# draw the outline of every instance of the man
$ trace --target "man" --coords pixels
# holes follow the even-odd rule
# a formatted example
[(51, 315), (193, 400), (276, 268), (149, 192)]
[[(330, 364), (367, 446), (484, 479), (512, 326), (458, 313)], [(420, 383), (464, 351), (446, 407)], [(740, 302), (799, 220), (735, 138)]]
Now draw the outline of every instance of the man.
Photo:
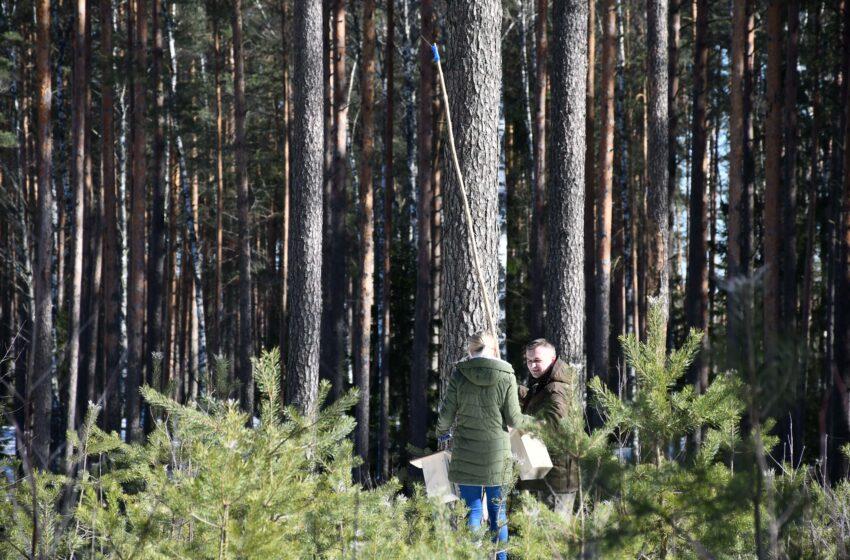
[[(526, 365), (530, 374), (529, 387), (518, 387), (522, 412), (557, 426), (561, 420), (573, 414), (581, 414), (581, 400), (578, 394), (576, 374), (565, 362), (557, 358), (556, 348), (549, 342), (542, 338), (531, 341), (526, 347), (525, 352)], [(577, 465), (565, 455), (552, 453), (553, 467), (543, 480), (526, 481), (521, 483), (520, 487), (537, 494), (539, 499), (545, 502), (557, 512), (569, 516), (572, 512), (575, 495), (578, 485), (578, 476)]]

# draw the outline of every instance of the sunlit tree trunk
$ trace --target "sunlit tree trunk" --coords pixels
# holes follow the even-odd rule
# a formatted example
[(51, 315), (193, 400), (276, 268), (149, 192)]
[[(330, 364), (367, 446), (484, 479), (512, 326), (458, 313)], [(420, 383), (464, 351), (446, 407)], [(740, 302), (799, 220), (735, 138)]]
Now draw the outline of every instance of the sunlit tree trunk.
[(292, 142), (293, 154), (293, 182), (300, 186), (292, 192), (292, 233), (290, 237), (289, 300), (288, 307), (290, 312), (286, 402), (296, 406), (302, 413), (313, 415), (317, 411), (319, 355), (321, 327), (322, 215), (323, 148), (322, 113), (323, 102), (321, 69), (322, 65), (321, 0), (306, 0), (295, 4), (293, 21), (294, 45), (293, 90), (294, 96)]

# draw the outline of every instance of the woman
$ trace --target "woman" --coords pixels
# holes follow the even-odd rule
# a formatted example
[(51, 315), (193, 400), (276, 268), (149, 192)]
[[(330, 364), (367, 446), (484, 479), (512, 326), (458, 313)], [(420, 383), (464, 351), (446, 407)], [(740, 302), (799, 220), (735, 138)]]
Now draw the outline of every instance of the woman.
[[(497, 341), (491, 333), (483, 332), (470, 336), (467, 342), (469, 357), (455, 364), (442, 404), (437, 427), (437, 435), (442, 436), (450, 431), (454, 423), (452, 458), (449, 469), (449, 480), (460, 486), (460, 494), (470, 510), (468, 524), (472, 530), (480, 526), (482, 515), (482, 495), (486, 495), (490, 529), (494, 533), (493, 542), (507, 543), (508, 537), (507, 521), (502, 488), (512, 477), (512, 463), (508, 427), (517, 427), (522, 419), (517, 393), (517, 385), (512, 366), (498, 357)], [(496, 556), (500, 560), (507, 558), (504, 549)]]

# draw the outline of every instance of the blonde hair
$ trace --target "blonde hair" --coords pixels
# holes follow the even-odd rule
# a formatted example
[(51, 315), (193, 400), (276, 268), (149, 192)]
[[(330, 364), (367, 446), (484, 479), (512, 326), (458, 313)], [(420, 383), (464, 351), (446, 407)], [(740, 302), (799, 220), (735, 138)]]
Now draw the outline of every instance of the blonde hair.
[(472, 335), (467, 338), (467, 348), (470, 355), (481, 353), (486, 349), (494, 350), (498, 348), (498, 342), (495, 336), (488, 331), (482, 331)]

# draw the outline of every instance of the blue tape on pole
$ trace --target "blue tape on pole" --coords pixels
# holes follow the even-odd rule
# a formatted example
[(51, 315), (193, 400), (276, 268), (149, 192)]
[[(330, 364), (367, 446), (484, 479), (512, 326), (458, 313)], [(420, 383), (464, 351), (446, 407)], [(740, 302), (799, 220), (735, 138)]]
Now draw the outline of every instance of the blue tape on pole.
[(436, 44), (431, 45), (431, 47), (432, 52), (433, 56), (433, 62), (439, 62), (440, 60), (440, 56), (438, 50), (438, 48)]

